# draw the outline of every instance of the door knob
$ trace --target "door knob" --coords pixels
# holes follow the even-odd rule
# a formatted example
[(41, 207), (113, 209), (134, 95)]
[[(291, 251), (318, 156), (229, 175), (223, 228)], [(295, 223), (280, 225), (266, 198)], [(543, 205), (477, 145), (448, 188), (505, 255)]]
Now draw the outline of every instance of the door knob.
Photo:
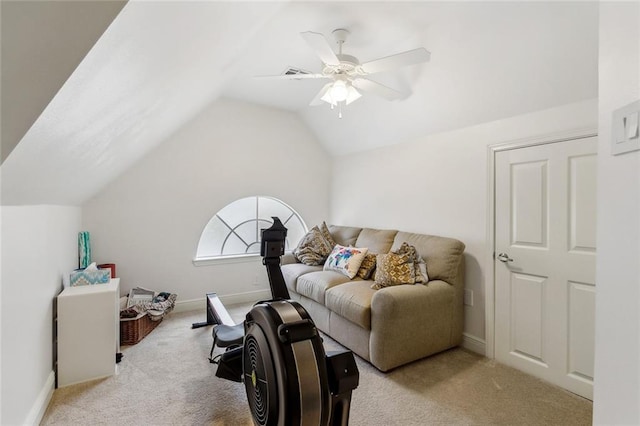
[(505, 253), (499, 253), (497, 257), (501, 262), (505, 263), (509, 262), (513, 262), (513, 259), (509, 257), (509, 255)]

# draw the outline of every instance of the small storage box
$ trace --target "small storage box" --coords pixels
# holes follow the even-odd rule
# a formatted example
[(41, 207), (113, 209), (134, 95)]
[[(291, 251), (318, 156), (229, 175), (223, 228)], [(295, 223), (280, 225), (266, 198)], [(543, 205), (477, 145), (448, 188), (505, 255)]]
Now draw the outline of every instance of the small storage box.
[(120, 318), (120, 345), (132, 345), (137, 343), (152, 331), (163, 320), (154, 321), (145, 313), (133, 318)]
[(70, 285), (73, 286), (91, 285), (98, 284), (105, 284), (110, 282), (111, 276), (111, 269), (99, 269), (94, 271), (78, 270), (71, 272), (70, 277)]

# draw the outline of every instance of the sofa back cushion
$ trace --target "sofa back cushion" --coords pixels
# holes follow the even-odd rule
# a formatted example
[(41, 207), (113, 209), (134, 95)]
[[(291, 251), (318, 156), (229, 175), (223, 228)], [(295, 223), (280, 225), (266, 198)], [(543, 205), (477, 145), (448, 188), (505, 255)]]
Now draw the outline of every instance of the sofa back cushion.
[(383, 230), (368, 228), (364, 228), (359, 234), (355, 244), (356, 247), (367, 247), (369, 252), (369, 253), (384, 254), (388, 253), (392, 246), (395, 237), (398, 231), (396, 230)]
[(334, 225), (330, 225), (329, 230), (332, 236), (336, 243), (345, 246), (356, 246), (356, 241), (362, 229), (363, 228)]
[(458, 269), (465, 246), (461, 241), (451, 238), (404, 232), (401, 231), (396, 234), (391, 250), (398, 250), (404, 241), (415, 247), (419, 255), (425, 260), (427, 267), (427, 272), (430, 280), (442, 280), (454, 285), (457, 278)]

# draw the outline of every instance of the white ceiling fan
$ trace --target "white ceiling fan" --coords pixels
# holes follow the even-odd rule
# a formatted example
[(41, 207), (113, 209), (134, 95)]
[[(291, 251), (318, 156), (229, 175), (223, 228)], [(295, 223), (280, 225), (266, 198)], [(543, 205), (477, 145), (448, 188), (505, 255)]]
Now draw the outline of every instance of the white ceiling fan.
[(403, 98), (405, 94), (367, 78), (369, 75), (393, 69), (425, 62), (430, 59), (430, 52), (423, 48), (414, 49), (374, 60), (361, 64), (356, 57), (342, 53), (342, 47), (350, 31), (343, 29), (337, 29), (332, 32), (339, 47), (338, 54), (334, 52), (324, 35), (309, 31), (301, 33), (302, 37), (322, 61), (323, 67), (321, 73), (296, 73), (273, 76), (263, 76), (258, 78), (295, 80), (304, 79), (331, 79), (318, 93), (310, 103), (311, 106), (320, 105), (324, 102), (330, 104), (332, 108), (339, 106), (339, 117), (342, 118), (341, 107), (343, 103), (347, 105), (361, 97), (360, 91), (373, 93), (386, 99), (393, 100)]

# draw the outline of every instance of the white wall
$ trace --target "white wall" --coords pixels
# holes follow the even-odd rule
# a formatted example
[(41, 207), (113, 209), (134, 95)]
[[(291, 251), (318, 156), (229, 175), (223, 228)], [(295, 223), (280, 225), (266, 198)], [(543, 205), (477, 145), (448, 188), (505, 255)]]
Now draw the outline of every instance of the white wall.
[(466, 244), (466, 288), (473, 291), (474, 305), (465, 310), (465, 333), (483, 343), (485, 336), (484, 294), (486, 265), (488, 153), (488, 145), (558, 132), (589, 127), (595, 129), (597, 125), (597, 100), (582, 102), (439, 134), (427, 136), (402, 144), (337, 158), (334, 163), (331, 199), (331, 223), (382, 228), (390, 228), (457, 238)]
[(2, 206), (1, 211), (2, 219), (1, 322), (2, 346), (1, 350), (2, 392), (2, 411), (1, 424), (23, 424), (36, 421), (46, 406), (48, 393), (53, 391), (52, 358), (53, 299), (62, 290), (62, 275), (76, 268), (78, 263), (77, 234), (80, 230), (81, 212), (80, 207), (44, 206)]
[(92, 248), (96, 261), (116, 263), (123, 294), (134, 286), (143, 286), (157, 290), (177, 292), (179, 300), (204, 299), (205, 293), (214, 291), (223, 296), (268, 289), (265, 269), (260, 262), (197, 267), (192, 264), (201, 232), (211, 217), (228, 203), (240, 198), (253, 195), (268, 195), (281, 199), (299, 212), (309, 227), (328, 218), (330, 159), (301, 121), (292, 113), (234, 101), (222, 100), (213, 104), (95, 197), (83, 205), (83, 227), (92, 233)]
[(600, 2), (599, 119), (599, 134), (597, 243), (598, 247), (597, 272), (594, 424), (640, 424), (640, 151), (615, 156), (611, 156), (612, 111), (640, 99), (640, 2)]

